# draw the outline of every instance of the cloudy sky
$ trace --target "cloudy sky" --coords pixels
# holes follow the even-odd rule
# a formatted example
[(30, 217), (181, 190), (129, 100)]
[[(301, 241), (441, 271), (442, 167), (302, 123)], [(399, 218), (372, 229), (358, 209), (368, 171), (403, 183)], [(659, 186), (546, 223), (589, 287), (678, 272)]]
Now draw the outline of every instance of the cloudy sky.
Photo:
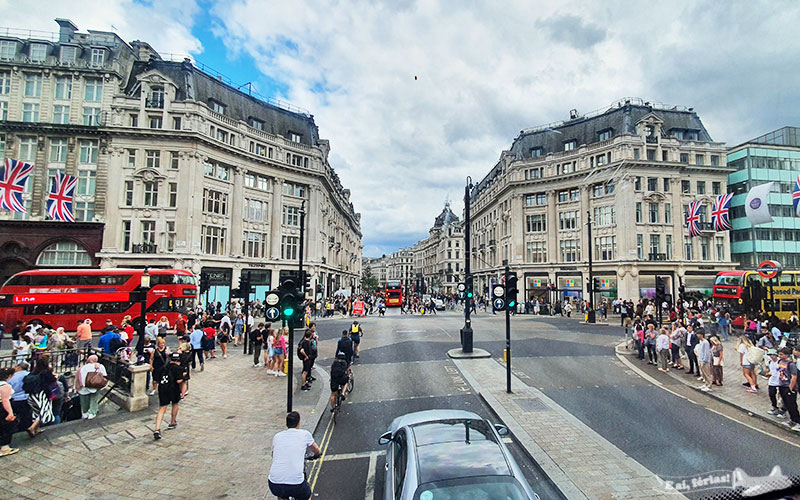
[(800, 24), (800, 3), (793, 1), (700, 1), (640, 2), (615, 0), (591, 1), (430, 1), (392, 0), (369, 2), (286, 0), (168, 0), (164, 1), (100, 0), (0, 0), (0, 25), (56, 32), (55, 17), (68, 17), (82, 29), (114, 30), (127, 40), (143, 39), (163, 53), (187, 54), (240, 82), (251, 82), (260, 93), (281, 98), (314, 113), (322, 137), (332, 140), (331, 160), (362, 217), (364, 255), (375, 256), (407, 246), (424, 237), (446, 199), (452, 199), (454, 211), (461, 215), (464, 180), (468, 174), (479, 181), (521, 129), (567, 118), (571, 108), (588, 113), (627, 96), (695, 108), (714, 139), (734, 145), (785, 125), (800, 125), (800, 37), (794, 36)]

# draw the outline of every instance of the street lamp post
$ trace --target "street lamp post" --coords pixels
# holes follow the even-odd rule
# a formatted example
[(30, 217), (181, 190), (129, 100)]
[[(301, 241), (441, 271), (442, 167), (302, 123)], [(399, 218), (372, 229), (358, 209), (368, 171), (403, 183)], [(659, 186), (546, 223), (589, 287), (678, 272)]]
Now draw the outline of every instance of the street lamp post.
[(465, 190), (464, 198), (465, 208), (464, 230), (465, 246), (465, 264), (464, 268), (465, 280), (467, 284), (465, 295), (464, 310), (465, 324), (461, 331), (461, 337), (462, 351), (466, 353), (473, 353), (473, 333), (470, 316), (472, 298), (470, 294), (474, 294), (474, 289), (469, 285), (473, 285), (472, 280), (470, 266), (470, 198), (472, 186), (472, 179), (468, 175)]
[(589, 304), (586, 319), (586, 323), (595, 323), (594, 296), (593, 265), (592, 255), (593, 245), (591, 227), (592, 220), (591, 219), (591, 212), (587, 210), (588, 247), (588, 262), (589, 284), (588, 288)]
[(150, 288), (150, 276), (148, 272), (148, 268), (146, 265), (140, 279), (140, 288), (139, 292), (140, 308), (139, 335), (136, 349), (139, 356), (143, 355), (145, 342), (145, 329), (147, 322), (146, 314), (147, 300), (147, 295)]

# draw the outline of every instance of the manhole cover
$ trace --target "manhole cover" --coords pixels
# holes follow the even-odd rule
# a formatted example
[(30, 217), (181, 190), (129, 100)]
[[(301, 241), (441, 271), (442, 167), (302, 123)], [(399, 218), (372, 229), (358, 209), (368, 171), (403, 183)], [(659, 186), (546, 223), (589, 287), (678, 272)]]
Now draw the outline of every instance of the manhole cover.
[(519, 407), (525, 411), (532, 412), (546, 411), (550, 409), (544, 402), (537, 398), (515, 398), (514, 401)]

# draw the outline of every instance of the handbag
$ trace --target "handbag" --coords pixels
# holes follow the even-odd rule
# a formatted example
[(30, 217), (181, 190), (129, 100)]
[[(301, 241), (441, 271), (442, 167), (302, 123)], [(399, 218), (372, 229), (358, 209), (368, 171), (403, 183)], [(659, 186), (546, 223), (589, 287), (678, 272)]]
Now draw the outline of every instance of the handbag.
[(84, 381), (84, 386), (87, 388), (99, 389), (104, 387), (107, 385), (108, 381), (107, 377), (103, 376), (99, 371), (95, 371), (87, 374)]

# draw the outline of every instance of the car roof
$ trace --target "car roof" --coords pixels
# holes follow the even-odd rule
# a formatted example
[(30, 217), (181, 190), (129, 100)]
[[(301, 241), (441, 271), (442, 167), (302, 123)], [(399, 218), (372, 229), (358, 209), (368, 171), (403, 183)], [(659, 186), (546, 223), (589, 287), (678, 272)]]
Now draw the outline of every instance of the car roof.
[(466, 419), (483, 420), (480, 416), (472, 412), (457, 410), (436, 409), (434, 410), (426, 410), (407, 414), (394, 419), (390, 426), (390, 430), (394, 432), (401, 427), (415, 425), (423, 422), (453, 419)]
[(442, 480), (480, 476), (509, 476), (513, 475), (502, 450), (496, 442), (485, 440), (482, 441), (435, 443), (417, 447), (416, 452), (418, 463), (419, 484)]

